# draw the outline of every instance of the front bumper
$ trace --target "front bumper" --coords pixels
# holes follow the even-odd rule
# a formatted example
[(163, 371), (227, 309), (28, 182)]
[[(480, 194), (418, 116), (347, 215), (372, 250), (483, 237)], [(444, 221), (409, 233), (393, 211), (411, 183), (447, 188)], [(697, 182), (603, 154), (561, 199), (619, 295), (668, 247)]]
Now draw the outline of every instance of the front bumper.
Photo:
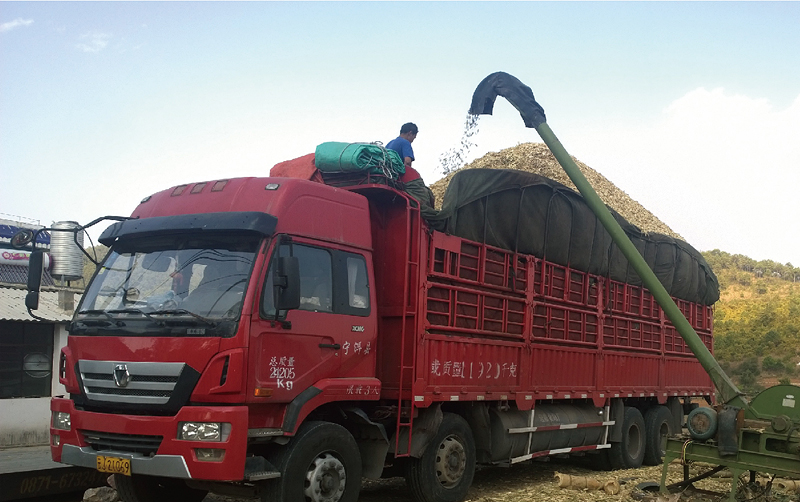
[[(69, 432), (50, 428), (50, 434), (59, 436), (58, 446), (51, 438), (51, 453), (54, 461), (96, 469), (98, 455), (130, 459), (132, 474), (153, 475), (178, 478), (220, 481), (238, 481), (243, 479), (248, 435), (248, 408), (243, 406), (185, 406), (174, 416), (144, 416), (101, 413), (76, 410), (71, 399), (52, 398), (50, 410), (70, 413), (71, 425)], [(189, 441), (177, 439), (178, 423), (184, 421), (207, 422), (226, 422), (231, 424), (231, 433), (227, 440), (222, 442)], [(220, 461), (199, 461), (196, 454), (198, 448), (212, 448), (225, 450)], [(144, 441), (157, 445), (157, 449), (151, 454), (135, 453), (125, 447), (126, 443)], [(87, 441), (87, 436), (101, 433), (114, 438), (114, 443), (97, 450)]]

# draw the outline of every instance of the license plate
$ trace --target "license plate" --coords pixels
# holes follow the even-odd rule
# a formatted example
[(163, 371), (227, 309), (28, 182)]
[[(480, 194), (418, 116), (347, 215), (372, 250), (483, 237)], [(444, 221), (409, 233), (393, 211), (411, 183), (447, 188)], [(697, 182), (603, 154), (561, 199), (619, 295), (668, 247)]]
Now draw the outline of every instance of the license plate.
[(101, 472), (120, 474), (131, 476), (130, 461), (129, 459), (97, 455), (97, 470)]

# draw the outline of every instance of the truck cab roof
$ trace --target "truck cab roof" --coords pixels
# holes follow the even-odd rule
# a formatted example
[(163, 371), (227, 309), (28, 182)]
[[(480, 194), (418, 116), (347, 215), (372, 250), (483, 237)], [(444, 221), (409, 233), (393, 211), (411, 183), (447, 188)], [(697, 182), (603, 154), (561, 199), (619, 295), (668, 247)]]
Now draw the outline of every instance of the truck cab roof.
[(132, 214), (133, 218), (165, 217), (183, 215), (238, 212), (260, 212), (269, 214), (276, 219), (274, 234), (286, 233), (298, 236), (306, 236), (365, 249), (372, 249), (368, 201), (364, 196), (350, 191), (316, 182), (293, 178), (263, 177), (225, 179), (180, 185), (145, 197)]

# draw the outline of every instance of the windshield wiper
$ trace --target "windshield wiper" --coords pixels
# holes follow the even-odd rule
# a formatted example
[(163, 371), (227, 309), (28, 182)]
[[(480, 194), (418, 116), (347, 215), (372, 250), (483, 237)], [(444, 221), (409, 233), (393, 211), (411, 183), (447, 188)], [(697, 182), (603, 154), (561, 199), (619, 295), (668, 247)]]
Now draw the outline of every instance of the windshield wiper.
[(107, 311), (110, 314), (122, 313), (133, 314), (140, 314), (144, 316), (148, 319), (160, 326), (165, 326), (164, 322), (151, 316), (150, 314), (140, 309), (134, 308), (128, 308), (124, 309), (111, 310)]
[(78, 312), (78, 314), (91, 315), (101, 315), (106, 317), (111, 320), (114, 320), (114, 317), (104, 310), (82, 310)]
[(217, 323), (211, 320), (192, 312), (185, 309), (171, 309), (167, 310), (158, 310), (151, 313), (151, 314), (156, 315), (180, 315), (187, 314), (203, 322), (212, 327), (216, 327)]
[(125, 326), (125, 323), (123, 321), (116, 319), (110, 314), (106, 311), (102, 310), (93, 310), (83, 310), (78, 312), (79, 315), (92, 315), (103, 316), (107, 318), (107, 321), (103, 320), (97, 320), (91, 321), (84, 319), (79, 319), (76, 321), (88, 325), (95, 324), (109, 326), (113, 324), (119, 327)]

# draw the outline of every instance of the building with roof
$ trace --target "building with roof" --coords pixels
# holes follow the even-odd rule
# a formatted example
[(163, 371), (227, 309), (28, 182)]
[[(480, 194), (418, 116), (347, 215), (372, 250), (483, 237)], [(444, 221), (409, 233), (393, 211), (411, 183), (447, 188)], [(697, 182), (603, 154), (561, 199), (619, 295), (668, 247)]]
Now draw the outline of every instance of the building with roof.
[(67, 341), (67, 325), (71, 319), (77, 297), (82, 289), (64, 287), (64, 281), (56, 281), (50, 271), (51, 257), (46, 254), (38, 309), (32, 317), (25, 305), (28, 264), (32, 248), (15, 249), (12, 245), (13, 236), (21, 230), (28, 230), (35, 239), (37, 249), (51, 250), (51, 236), (41, 225), (17, 220), (0, 219), (0, 447), (45, 444), (49, 442), (50, 396), (64, 394), (65, 390), (58, 380), (58, 367), (60, 351)]
[(35, 311), (36, 319), (29, 314), (25, 306), (26, 289), (20, 284), (1, 283), (0, 288), (0, 447), (47, 444), (49, 440), (49, 423), (50, 419), (49, 402), (52, 395), (65, 395), (65, 390), (58, 380), (58, 365), (60, 352), (67, 342), (67, 325), (71, 318), (75, 303), (79, 296), (76, 291), (46, 287), (40, 292), (39, 309)]

